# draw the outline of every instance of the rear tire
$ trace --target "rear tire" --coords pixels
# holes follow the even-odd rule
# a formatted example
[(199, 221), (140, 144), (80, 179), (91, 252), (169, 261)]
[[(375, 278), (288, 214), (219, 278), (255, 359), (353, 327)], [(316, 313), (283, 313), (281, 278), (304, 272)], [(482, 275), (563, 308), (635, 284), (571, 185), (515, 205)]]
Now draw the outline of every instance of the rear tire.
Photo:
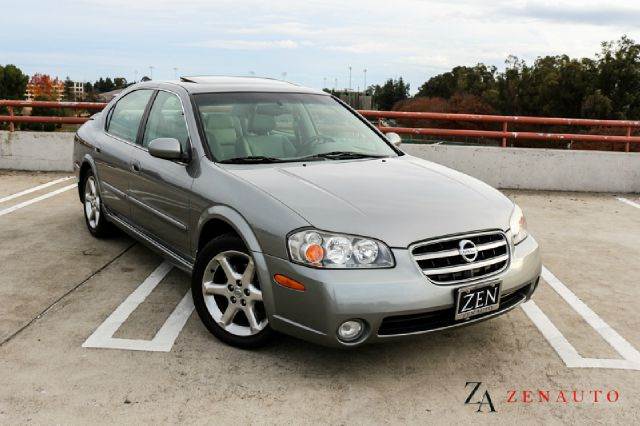
[(254, 349), (267, 345), (274, 334), (269, 325), (262, 297), (262, 293), (252, 257), (241, 239), (235, 235), (227, 234), (215, 238), (206, 244), (199, 252), (192, 276), (192, 295), (196, 309), (203, 323), (212, 334), (220, 340), (232, 346), (245, 349)]
[(113, 227), (107, 220), (104, 211), (96, 178), (91, 170), (89, 171), (81, 182), (83, 194), (83, 207), (86, 226), (91, 234), (97, 238), (106, 238), (113, 235)]

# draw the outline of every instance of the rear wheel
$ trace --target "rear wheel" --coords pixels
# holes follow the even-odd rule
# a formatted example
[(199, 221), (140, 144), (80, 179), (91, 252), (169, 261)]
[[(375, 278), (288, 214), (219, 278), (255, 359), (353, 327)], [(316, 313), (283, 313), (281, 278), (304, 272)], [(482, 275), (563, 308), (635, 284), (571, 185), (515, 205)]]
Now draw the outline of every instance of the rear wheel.
[(224, 235), (211, 240), (199, 253), (192, 278), (192, 294), (196, 309), (203, 323), (212, 334), (227, 344), (242, 348), (255, 348), (263, 346), (271, 339), (273, 332), (269, 326), (260, 285), (258, 281), (253, 259), (240, 238), (234, 235)]
[(102, 203), (96, 179), (92, 172), (89, 172), (86, 176), (83, 182), (84, 197), (83, 197), (85, 221), (88, 229), (92, 235), (98, 238), (108, 237), (111, 233), (112, 230), (103, 213)]

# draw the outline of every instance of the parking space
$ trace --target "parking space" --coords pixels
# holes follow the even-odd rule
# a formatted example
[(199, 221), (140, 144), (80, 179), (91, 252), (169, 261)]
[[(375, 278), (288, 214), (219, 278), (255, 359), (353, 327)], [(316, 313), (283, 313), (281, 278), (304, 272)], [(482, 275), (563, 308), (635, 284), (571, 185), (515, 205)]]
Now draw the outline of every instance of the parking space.
[[(546, 272), (533, 303), (496, 319), (465, 328), (346, 351), (325, 348), (282, 336), (270, 347), (253, 352), (231, 348), (214, 339), (199, 321), (188, 296), (189, 276), (164, 266), (162, 259), (124, 235), (105, 241), (93, 239), (86, 230), (76, 190), (63, 189), (75, 182), (60, 174), (9, 173), (0, 174), (0, 200), (58, 179), (54, 184), (0, 202), (0, 212), (22, 203), (23, 207), (0, 216), (0, 409), (0, 423), (179, 422), (248, 422), (347, 423), (506, 422), (514, 420), (545, 423), (587, 422), (630, 423), (638, 420), (640, 385), (640, 317), (637, 313), (640, 269), (640, 212), (638, 196), (506, 191), (526, 212), (530, 231), (540, 241)], [(496, 412), (475, 404), (487, 390)], [(482, 382), (477, 393), (465, 404), (472, 390), (466, 382)], [(537, 390), (550, 391), (550, 402), (539, 401)], [(571, 401), (573, 391), (584, 391), (583, 402)], [(614, 403), (605, 398), (610, 390), (620, 395)], [(527, 403), (523, 391), (533, 391), (532, 401)], [(602, 391), (596, 404), (590, 391)], [(561, 390), (570, 401), (563, 402), (558, 395)]]

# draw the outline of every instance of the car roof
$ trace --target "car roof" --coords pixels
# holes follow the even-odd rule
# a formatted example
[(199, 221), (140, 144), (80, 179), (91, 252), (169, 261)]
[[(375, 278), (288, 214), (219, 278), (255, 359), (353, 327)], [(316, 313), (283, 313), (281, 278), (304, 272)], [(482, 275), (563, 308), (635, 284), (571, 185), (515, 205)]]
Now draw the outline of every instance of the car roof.
[(259, 77), (208, 76), (189, 76), (182, 77), (177, 81), (150, 81), (142, 84), (138, 87), (149, 86), (161, 86), (165, 84), (172, 84), (181, 86), (190, 93), (234, 92), (286, 92), (293, 93), (328, 94), (320, 90), (304, 87), (288, 82), (275, 79)]

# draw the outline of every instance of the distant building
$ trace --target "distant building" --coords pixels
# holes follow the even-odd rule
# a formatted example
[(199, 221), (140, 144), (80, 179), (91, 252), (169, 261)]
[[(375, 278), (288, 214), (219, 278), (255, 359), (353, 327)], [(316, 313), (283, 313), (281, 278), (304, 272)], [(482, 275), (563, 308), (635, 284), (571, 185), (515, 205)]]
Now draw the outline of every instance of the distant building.
[(360, 92), (346, 89), (339, 91), (331, 90), (331, 93), (355, 109), (365, 109), (367, 110), (372, 109), (373, 105), (372, 96), (364, 92)]
[(84, 99), (85, 95), (85, 91), (84, 88), (85, 82), (73, 81), (73, 84), (71, 89), (75, 100), (80, 100)]

